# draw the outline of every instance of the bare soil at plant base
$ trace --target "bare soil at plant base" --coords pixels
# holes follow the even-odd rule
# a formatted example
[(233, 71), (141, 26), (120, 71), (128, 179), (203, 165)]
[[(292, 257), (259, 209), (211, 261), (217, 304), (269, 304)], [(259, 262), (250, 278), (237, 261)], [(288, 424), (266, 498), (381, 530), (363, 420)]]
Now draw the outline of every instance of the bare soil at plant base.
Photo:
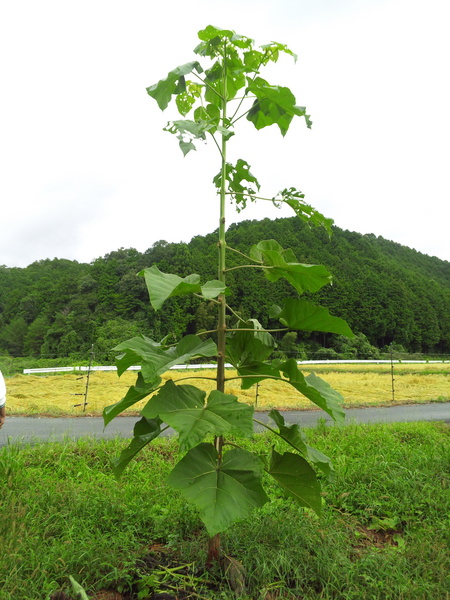
[[(389, 365), (349, 365), (318, 366), (313, 370), (344, 396), (344, 407), (385, 406), (403, 404), (450, 401), (450, 364), (421, 364), (413, 365), (401, 364), (394, 367), (394, 394), (392, 388), (392, 379)], [(39, 375), (18, 375), (7, 379), (9, 415), (32, 415), (73, 416), (83, 414), (85, 408), (88, 415), (101, 415), (103, 408), (119, 401), (136, 381), (136, 372), (125, 372), (120, 379), (115, 372), (96, 372), (90, 374), (87, 400), (89, 405), (83, 407), (86, 389), (86, 376), (82, 377), (78, 374)], [(255, 405), (258, 410), (268, 410), (275, 408), (282, 410), (307, 410), (312, 408), (311, 403), (288, 384), (268, 379), (248, 390), (241, 390), (239, 380), (231, 379), (237, 375), (233, 370), (227, 370), (227, 393), (234, 394), (242, 401)], [(171, 371), (163, 376), (163, 380), (172, 379), (199, 386), (208, 392), (215, 388), (215, 371)], [(146, 404), (146, 400), (136, 404), (128, 414), (136, 414)]]

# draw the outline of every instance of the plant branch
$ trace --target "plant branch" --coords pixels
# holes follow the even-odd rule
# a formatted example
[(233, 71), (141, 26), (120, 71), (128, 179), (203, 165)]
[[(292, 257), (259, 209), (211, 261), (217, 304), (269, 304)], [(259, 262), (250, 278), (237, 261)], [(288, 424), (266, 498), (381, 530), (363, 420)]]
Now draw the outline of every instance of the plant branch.
[(289, 380), (282, 377), (263, 375), (253, 374), (255, 375), (241, 375), (239, 376), (226, 378), (227, 382), (235, 380), (239, 380), (252, 378), (253, 379), (257, 377), (264, 379), (270, 379), (284, 382), (289, 383)]
[(191, 376), (187, 377), (183, 377), (172, 381), (180, 382), (178, 381), (183, 381), (192, 379), (199, 380), (205, 380), (216, 381), (216, 377), (194, 376)]
[[(227, 250), (230, 250), (250, 260), (254, 260), (249, 256), (236, 249), (229, 246), (227, 246)], [(257, 262), (261, 262), (259, 261), (254, 261)]]
[(250, 112), (251, 108), (249, 109), (241, 114), (241, 115), (234, 120), (232, 120), (230, 121), (231, 125), (233, 125), (239, 120), (245, 116)]
[[(249, 112), (250, 111), (247, 111), (240, 116), (236, 121), (233, 121), (244, 100), (244, 99), (248, 97), (248, 93), (246, 92), (245, 92), (243, 97), (242, 97), (238, 106), (231, 119), (232, 124), (238, 120), (243, 116)], [(268, 51), (266, 50), (263, 56), (260, 61), (258, 66), (254, 73), (252, 79), (251, 79), (253, 83), (256, 78), (256, 77), (259, 73), (259, 69), (260, 69), (264, 61), (264, 58), (268, 55)]]
[[(259, 200), (271, 202), (273, 203), (274, 199), (273, 198), (269, 198), (261, 197), (251, 194), (247, 192), (238, 192), (232, 191), (234, 192), (226, 192), (227, 195), (231, 195), (235, 196), (237, 195), (244, 196), (248, 196), (252, 198), (254, 200)], [(283, 202), (282, 198), (279, 200), (275, 200), (277, 202)]]
[(222, 150), (214, 135), (211, 132), (210, 134), (221, 156), (222, 161), (223, 159), (223, 157)]
[(225, 100), (208, 82), (200, 77), (197, 73), (193, 72), (191, 73), (196, 77), (207, 87), (213, 92), (223, 101)]
[(225, 269), (226, 273), (227, 272), (234, 270), (246, 268), (254, 268), (263, 269), (267, 268), (269, 269), (273, 268), (272, 266), (268, 266), (264, 265), (252, 264), (254, 265), (241, 265)]
[(261, 425), (273, 433), (277, 435), (279, 435), (278, 432), (267, 424), (257, 419), (253, 418), (253, 421), (256, 423)]
[[(194, 293), (193, 292), (193, 296), (197, 297), (203, 300), (204, 301), (206, 300), (205, 297), (200, 294)], [(208, 299), (209, 302), (214, 302), (212, 303), (220, 304), (220, 302), (213, 298)]]
[(195, 336), (196, 335), (202, 335), (214, 333), (217, 333), (218, 330), (216, 329), (212, 330), (209, 330), (196, 332)]
[(249, 328), (237, 328), (233, 329), (229, 328), (228, 327), (227, 332), (240, 332), (247, 331), (259, 333), (260, 332), (266, 333), (279, 332), (290, 331), (290, 329), (289, 328), (269, 329), (261, 329), (261, 330)]
[(226, 441), (228, 442), (224, 442), (224, 446), (231, 446), (237, 448), (241, 448), (240, 446), (232, 442)]
[(248, 322), (240, 316), (237, 312), (232, 309), (232, 307), (227, 304), (226, 303), (226, 308), (228, 308), (231, 313), (240, 321), (244, 323)]

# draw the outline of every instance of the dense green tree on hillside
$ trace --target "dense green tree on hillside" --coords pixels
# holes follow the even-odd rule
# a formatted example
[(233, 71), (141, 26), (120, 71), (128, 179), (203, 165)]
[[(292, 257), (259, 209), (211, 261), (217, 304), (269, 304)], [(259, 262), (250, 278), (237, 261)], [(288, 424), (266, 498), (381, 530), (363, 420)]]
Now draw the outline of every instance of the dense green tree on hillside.
[(23, 317), (16, 317), (9, 323), (5, 325), (2, 329), (0, 337), (0, 348), (6, 351), (13, 356), (20, 356), (24, 354), (24, 346), (27, 333), (27, 323)]
[(47, 318), (39, 315), (29, 326), (25, 337), (24, 344), (23, 353), (28, 356), (39, 357), (41, 353), (41, 349), (45, 339), (49, 326)]

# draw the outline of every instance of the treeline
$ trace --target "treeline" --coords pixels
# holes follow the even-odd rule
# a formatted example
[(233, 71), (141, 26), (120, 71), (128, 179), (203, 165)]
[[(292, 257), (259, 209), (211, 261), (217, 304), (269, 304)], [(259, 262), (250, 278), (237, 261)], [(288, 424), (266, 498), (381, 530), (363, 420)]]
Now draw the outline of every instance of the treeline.
[[(86, 264), (60, 259), (38, 261), (25, 268), (0, 267), (0, 354), (41, 358), (67, 358), (87, 360), (93, 343), (97, 361), (112, 358), (111, 348), (121, 341), (141, 333), (158, 340), (169, 334), (176, 338), (183, 334), (215, 328), (216, 314), (215, 306), (192, 296), (168, 300), (160, 312), (151, 310), (144, 279), (135, 275), (142, 269), (155, 264), (163, 271), (185, 276), (197, 272), (203, 281), (216, 278), (217, 235), (195, 236), (188, 244), (159, 241), (142, 254), (134, 249), (120, 249)], [(358, 336), (351, 344), (338, 336), (319, 334), (288, 334), (281, 338), (279, 351), (305, 358), (319, 355), (333, 357), (335, 353), (347, 356), (375, 357), (377, 352), (391, 345), (400, 352), (450, 355), (450, 263), (372, 235), (364, 235), (335, 228), (331, 240), (322, 229), (310, 229), (297, 218), (258, 221), (246, 221), (230, 227), (227, 236), (228, 245), (244, 254), (248, 254), (250, 247), (264, 239), (275, 239), (285, 248), (291, 248), (300, 262), (326, 265), (333, 275), (333, 283), (316, 294), (317, 302), (327, 306), (332, 314), (346, 319)], [(270, 285), (257, 269), (230, 270), (227, 282), (233, 292), (233, 306), (243, 316), (257, 318), (265, 326), (269, 326), (268, 314), (271, 306), (280, 302), (283, 296), (296, 294), (285, 280)], [(229, 251), (229, 267), (243, 264), (241, 254)]]

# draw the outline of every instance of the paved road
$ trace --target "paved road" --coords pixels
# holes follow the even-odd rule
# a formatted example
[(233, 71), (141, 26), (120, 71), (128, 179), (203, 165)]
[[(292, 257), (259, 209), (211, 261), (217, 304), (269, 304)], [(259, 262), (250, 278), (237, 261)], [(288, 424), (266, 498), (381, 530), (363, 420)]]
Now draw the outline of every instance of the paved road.
[[(120, 417), (113, 420), (104, 430), (102, 417), (52, 418), (26, 417), (9, 417), (0, 432), (0, 447), (10, 442), (28, 442), (51, 441), (88, 436), (101, 439), (119, 437), (128, 438), (132, 436), (133, 427), (138, 418), (134, 417)], [(450, 423), (450, 403), (440, 403), (405, 405), (385, 408), (374, 408), (350, 409), (346, 410), (346, 423), (376, 423), (399, 422), (428, 421), (445, 421)], [(321, 411), (285, 411), (283, 414), (287, 423), (298, 423), (306, 427), (315, 425), (319, 419), (325, 419), (329, 424), (333, 423), (330, 417)], [(257, 418), (262, 421), (268, 422), (268, 413), (257, 413)]]

